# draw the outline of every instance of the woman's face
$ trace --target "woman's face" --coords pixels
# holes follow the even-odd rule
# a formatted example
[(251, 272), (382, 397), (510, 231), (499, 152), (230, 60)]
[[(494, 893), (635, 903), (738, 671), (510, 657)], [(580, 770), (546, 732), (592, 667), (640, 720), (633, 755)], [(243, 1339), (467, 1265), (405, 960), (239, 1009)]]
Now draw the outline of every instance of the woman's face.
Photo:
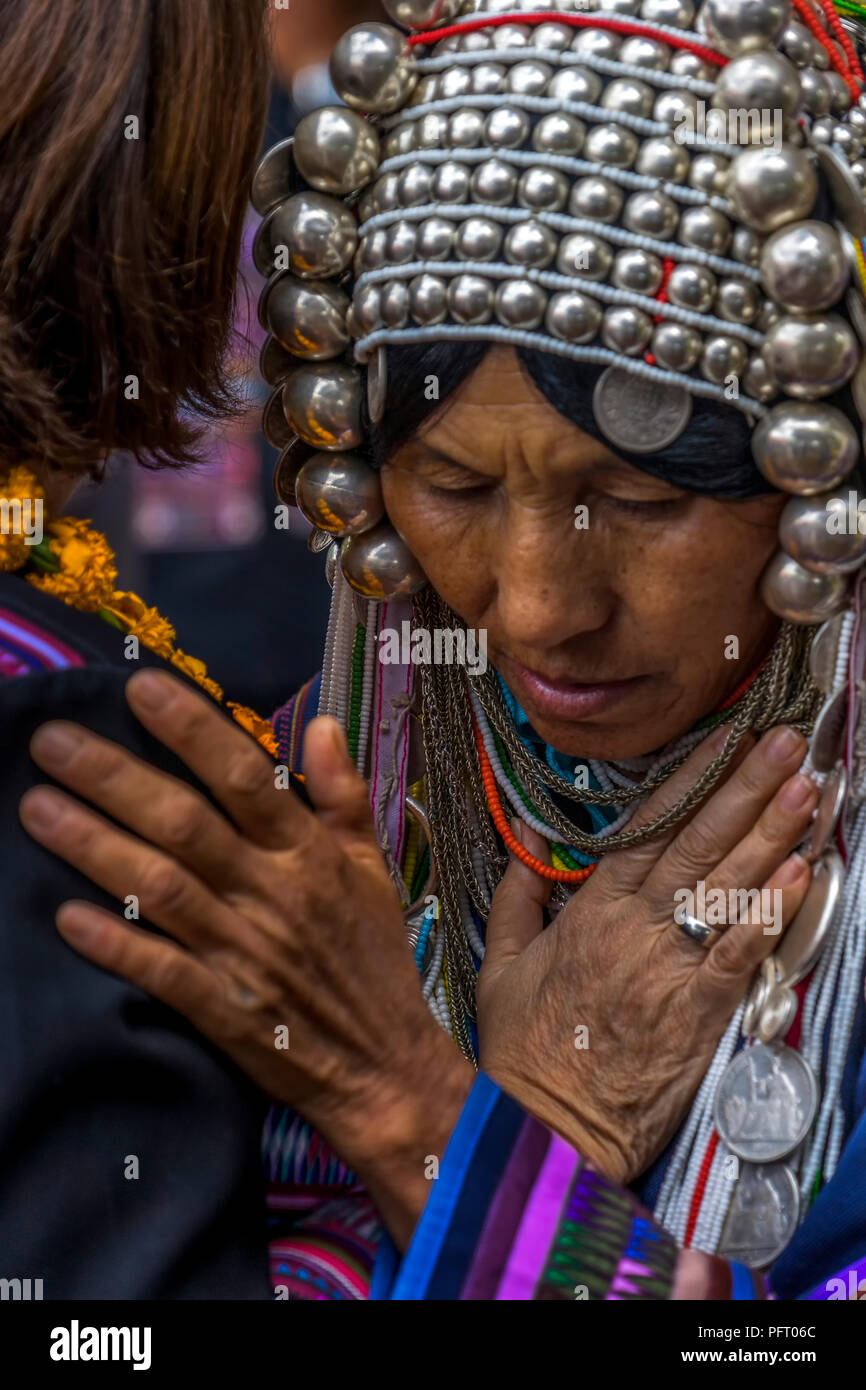
[(758, 578), (774, 549), (782, 495), (722, 503), (692, 495), (631, 466), (559, 415), (524, 373), (513, 348), (492, 347), (456, 396), (395, 454), (383, 470), (383, 489), (390, 518), (418, 559), (436, 590), (470, 628), (487, 630), (488, 656), (516, 695), (539, 735), (561, 752), (608, 759), (633, 757), (659, 748), (717, 707), (753, 669), (771, 642), (779, 623), (764, 606), (757, 591)]

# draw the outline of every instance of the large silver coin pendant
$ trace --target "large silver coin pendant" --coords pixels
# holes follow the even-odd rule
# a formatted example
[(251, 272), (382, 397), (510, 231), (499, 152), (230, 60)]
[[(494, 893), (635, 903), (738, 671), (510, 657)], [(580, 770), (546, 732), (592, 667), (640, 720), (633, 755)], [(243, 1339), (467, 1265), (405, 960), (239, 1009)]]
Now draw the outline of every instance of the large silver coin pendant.
[(760, 1269), (772, 1264), (796, 1232), (799, 1212), (799, 1193), (794, 1173), (783, 1163), (762, 1165), (743, 1164), (734, 1190), (721, 1239), (719, 1254), (755, 1269)]
[(762, 1164), (771, 1163), (792, 1153), (804, 1140), (812, 1124), (818, 1103), (818, 1088), (812, 1069), (798, 1053), (789, 1047), (758, 1043), (743, 1048), (730, 1062), (720, 1081), (715, 1097), (714, 1118), (719, 1135), (730, 1151), (749, 1163)]
[(620, 367), (608, 367), (598, 380), (593, 395), (593, 409), (596, 422), (604, 435), (614, 446), (632, 453), (644, 454), (664, 449), (681, 435), (690, 420), (692, 409), (692, 397), (686, 388), (651, 380)]

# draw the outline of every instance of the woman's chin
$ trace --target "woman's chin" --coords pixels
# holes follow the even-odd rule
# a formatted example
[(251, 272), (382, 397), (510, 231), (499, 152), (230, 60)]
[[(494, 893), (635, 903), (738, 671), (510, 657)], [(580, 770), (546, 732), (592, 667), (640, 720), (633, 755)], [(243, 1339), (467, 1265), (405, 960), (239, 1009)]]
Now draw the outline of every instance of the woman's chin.
[(660, 721), (657, 707), (618, 712), (607, 719), (600, 718), (579, 720), (552, 718), (523, 704), (524, 709), (536, 733), (550, 746), (565, 755), (604, 761), (621, 761), (648, 755), (685, 733), (692, 726), (668, 719)]

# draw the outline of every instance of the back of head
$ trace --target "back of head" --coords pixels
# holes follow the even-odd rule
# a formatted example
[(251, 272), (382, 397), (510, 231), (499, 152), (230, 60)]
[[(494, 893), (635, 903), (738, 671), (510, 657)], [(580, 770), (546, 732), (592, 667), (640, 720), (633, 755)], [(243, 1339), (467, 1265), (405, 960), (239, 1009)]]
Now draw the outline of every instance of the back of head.
[(231, 405), (224, 369), (249, 179), (261, 135), (267, 91), (266, 0), (0, 0), (0, 459), (84, 472), (113, 450), (127, 451), (150, 466), (189, 459), (198, 432), (192, 415), (221, 416)]

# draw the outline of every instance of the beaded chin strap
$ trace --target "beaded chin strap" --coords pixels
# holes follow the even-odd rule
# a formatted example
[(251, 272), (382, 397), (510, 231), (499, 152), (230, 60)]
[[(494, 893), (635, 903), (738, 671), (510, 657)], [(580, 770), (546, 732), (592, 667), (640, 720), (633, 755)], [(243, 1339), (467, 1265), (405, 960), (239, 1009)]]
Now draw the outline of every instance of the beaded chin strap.
[[(402, 539), (387, 522), (377, 473), (364, 456), (363, 402), (374, 426), (386, 410), (388, 344), (475, 339), (533, 347), (604, 367), (592, 400), (597, 428), (627, 454), (660, 452), (687, 429), (695, 395), (727, 402), (751, 420), (753, 457), (770, 485), (791, 495), (780, 520), (780, 548), (761, 580), (767, 606), (790, 624), (817, 624), (801, 699), (822, 698), (807, 762), (823, 791), (808, 847), (814, 877), (806, 901), (727, 1030), (674, 1148), (655, 1209), (681, 1242), (766, 1267), (788, 1243), (823, 1177), (833, 1176), (847, 1122), (839, 1094), (866, 962), (866, 744), (859, 712), (866, 647), (862, 615), (866, 540), (833, 490), (852, 474), (861, 453), (857, 429), (829, 399), (847, 384), (864, 419), (866, 115), (858, 6), (813, 0), (707, 0), (696, 19), (692, 0), (611, 0), (604, 6), (489, 0), (384, 0), (397, 25), (362, 24), (342, 37), (331, 58), (332, 83), (344, 104), (315, 111), (265, 157), (254, 178), (253, 203), (263, 218), (255, 243), (255, 263), (267, 278), (259, 313), (268, 334), (260, 366), (273, 391), (265, 412), (265, 434), (279, 450), (276, 491), (314, 522), (313, 548), (330, 547), (334, 601), (321, 709), (346, 716), (345, 671), (357, 666), (358, 763), (367, 756), (383, 851), (395, 877), (407, 784), (405, 735), (411, 679), (373, 682), (377, 624), (414, 594), (422, 617), (442, 608)], [(488, 820), (472, 812), (498, 784), (517, 815), (528, 797), (565, 865), (555, 893), (586, 874), (571, 864), (573, 830), (548, 792), (550, 779), (513, 740), (492, 682), (458, 691), (462, 673), (423, 667), (431, 823), (442, 881), (442, 926), (416, 920), (413, 942), (431, 1009), (468, 1055), (474, 971), (484, 949), (479, 930), (503, 859)], [(784, 1044), (797, 1011), (796, 987), (805, 980), (798, 1051)], [(604, 797), (623, 785), (614, 768), (593, 765)], [(369, 601), (357, 629), (345, 582)], [(488, 755), (489, 786), (482, 786), (472, 731)], [(690, 735), (660, 760), (666, 769), (686, 753)], [(627, 812), (594, 838), (616, 840)]]
[[(695, 394), (728, 402), (754, 422), (754, 458), (771, 485), (793, 495), (780, 520), (780, 550), (766, 569), (762, 591), (771, 610), (793, 622), (816, 623), (845, 607), (851, 573), (866, 557), (866, 538), (845, 522), (848, 502), (831, 494), (857, 465), (860, 441), (847, 416), (825, 399), (851, 381), (858, 406), (866, 410), (859, 332), (866, 334), (861, 237), (866, 231), (863, 73), (845, 26), (827, 0), (708, 0), (696, 18), (691, 0), (614, 0), (602, 11), (485, 0), (386, 0), (388, 12), (411, 33), (378, 23), (354, 27), (339, 41), (330, 61), (333, 84), (345, 105), (317, 109), (266, 156), (254, 179), (253, 202), (264, 217), (256, 242), (256, 263), (269, 277), (259, 311), (270, 334), (262, 355), (262, 373), (276, 388), (265, 412), (266, 432), (282, 453), (276, 480), (281, 499), (298, 504), (322, 535), (341, 539), (340, 562), (349, 585), (370, 599), (408, 597), (426, 582), (415, 560), (386, 520), (377, 475), (361, 454), (363, 374), (373, 424), (386, 408), (386, 344), (475, 339), (523, 345), (606, 366), (593, 396), (597, 426), (615, 448), (648, 453), (665, 448), (687, 427)], [(812, 217), (822, 181), (833, 205), (835, 224)]]

